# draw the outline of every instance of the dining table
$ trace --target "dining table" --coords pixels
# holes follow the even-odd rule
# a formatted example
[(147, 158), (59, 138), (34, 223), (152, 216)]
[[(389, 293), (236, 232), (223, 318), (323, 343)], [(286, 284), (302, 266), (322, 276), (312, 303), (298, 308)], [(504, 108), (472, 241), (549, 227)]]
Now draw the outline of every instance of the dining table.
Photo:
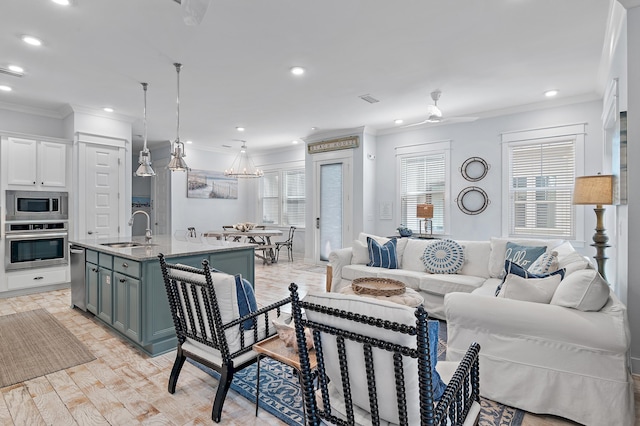
[(256, 256), (261, 259), (267, 264), (276, 263), (275, 243), (273, 244), (270, 237), (283, 235), (282, 231), (275, 229), (254, 229), (242, 231), (235, 229), (225, 229), (219, 233), (224, 236), (225, 240), (232, 237), (233, 241), (239, 242), (244, 238), (247, 243), (257, 244), (257, 247), (255, 248)]

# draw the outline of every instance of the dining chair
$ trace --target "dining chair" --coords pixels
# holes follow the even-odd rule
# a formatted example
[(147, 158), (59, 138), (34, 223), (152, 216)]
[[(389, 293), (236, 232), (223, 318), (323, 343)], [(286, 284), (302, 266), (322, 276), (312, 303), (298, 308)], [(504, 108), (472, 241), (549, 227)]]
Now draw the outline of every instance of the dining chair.
[[(345, 425), (395, 424), (402, 425), (475, 425), (480, 412), (479, 381), (479, 345), (473, 342), (460, 362), (437, 361), (438, 321), (428, 321), (428, 316), (422, 305), (414, 309), (400, 304), (358, 296), (333, 293), (309, 293), (300, 301), (297, 285), (293, 282), (289, 287), (291, 295), (291, 306), (300, 358), (303, 395), (308, 425), (332, 424)], [(311, 371), (305, 328), (312, 330), (317, 366), (315, 371)]]
[(296, 228), (295, 226), (291, 226), (289, 230), (288, 239), (284, 241), (275, 243), (275, 248), (277, 252), (276, 261), (279, 260), (279, 252), (282, 247), (286, 247), (288, 251), (288, 259), (293, 262), (293, 243), (294, 235)]
[(256, 362), (258, 354), (251, 348), (253, 344), (264, 340), (276, 334), (276, 330), (270, 320), (280, 316), (280, 308), (290, 303), (289, 297), (259, 309), (250, 283), (239, 275), (234, 276), (210, 268), (207, 260), (202, 261), (202, 269), (184, 265), (167, 263), (164, 254), (159, 254), (160, 264), (177, 339), (177, 353), (168, 383), (168, 392), (174, 395), (179, 375), (186, 359), (189, 358), (218, 372), (220, 377), (212, 409), (212, 420), (220, 422), (224, 402), (235, 373)]

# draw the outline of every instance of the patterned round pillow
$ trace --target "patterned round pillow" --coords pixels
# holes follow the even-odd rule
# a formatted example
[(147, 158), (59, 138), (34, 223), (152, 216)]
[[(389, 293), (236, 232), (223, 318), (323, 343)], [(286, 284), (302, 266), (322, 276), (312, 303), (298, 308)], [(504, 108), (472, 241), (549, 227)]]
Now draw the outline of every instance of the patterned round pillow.
[(422, 259), (426, 270), (431, 273), (438, 274), (452, 274), (456, 273), (463, 267), (464, 261), (464, 251), (462, 246), (453, 240), (447, 239), (443, 239), (434, 242), (426, 247)]

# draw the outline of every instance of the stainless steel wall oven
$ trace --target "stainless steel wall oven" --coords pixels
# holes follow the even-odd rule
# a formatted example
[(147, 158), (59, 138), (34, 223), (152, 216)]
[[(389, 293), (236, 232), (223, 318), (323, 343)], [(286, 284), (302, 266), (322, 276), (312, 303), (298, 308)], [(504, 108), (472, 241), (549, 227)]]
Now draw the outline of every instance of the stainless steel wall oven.
[(5, 236), (5, 271), (68, 264), (68, 227), (66, 222), (17, 223), (6, 223)]

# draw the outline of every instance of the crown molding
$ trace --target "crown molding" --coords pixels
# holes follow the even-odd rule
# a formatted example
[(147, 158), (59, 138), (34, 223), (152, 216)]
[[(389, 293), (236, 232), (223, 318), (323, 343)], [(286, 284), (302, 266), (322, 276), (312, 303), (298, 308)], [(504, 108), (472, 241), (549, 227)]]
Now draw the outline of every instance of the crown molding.
[(63, 110), (66, 105), (57, 109), (40, 108), (18, 104), (3, 102), (0, 101), (0, 109), (3, 109), (15, 112), (57, 119), (64, 119), (68, 114)]
[(631, 9), (640, 6), (640, 0), (618, 0), (621, 5), (626, 9)]
[(126, 122), (131, 124), (137, 120), (137, 118), (122, 114), (119, 114), (115, 112), (109, 113), (104, 111), (72, 104), (69, 104), (70, 111), (74, 113), (79, 113), (92, 116)]

